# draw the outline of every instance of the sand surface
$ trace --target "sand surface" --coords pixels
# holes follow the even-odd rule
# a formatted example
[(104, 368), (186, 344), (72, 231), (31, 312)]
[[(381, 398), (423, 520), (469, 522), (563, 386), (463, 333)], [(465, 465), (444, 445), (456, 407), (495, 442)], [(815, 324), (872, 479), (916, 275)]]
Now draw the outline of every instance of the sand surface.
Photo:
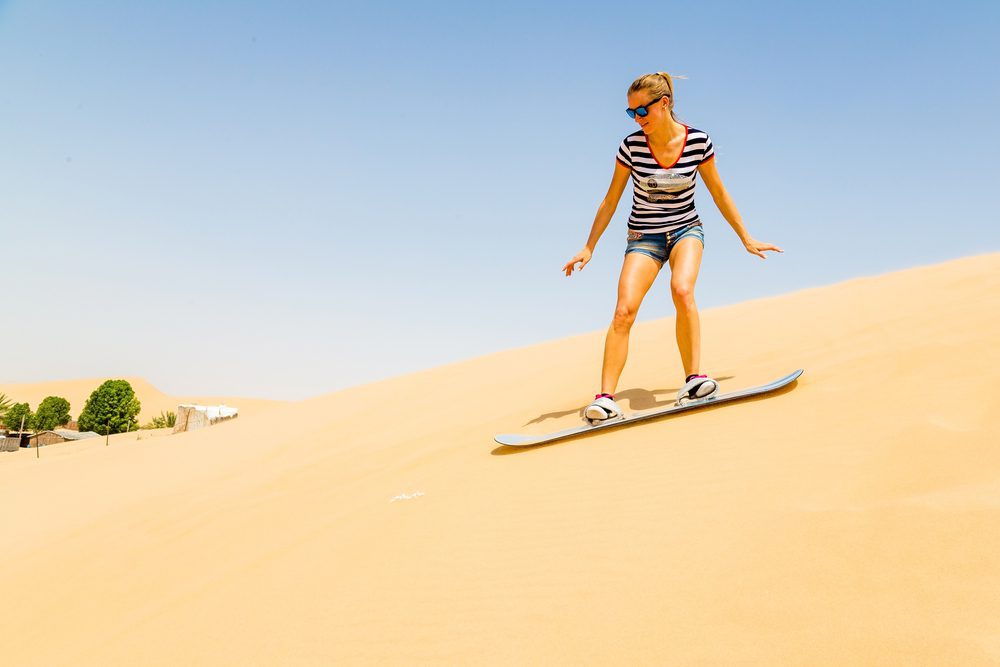
[[(556, 430), (579, 423), (582, 408), (597, 390), (604, 331), (522, 348), (261, 411), (202, 431), (137, 441), (135, 433), (30, 452), (0, 453), (0, 604), (8, 623), (2, 650), (5, 665), (497, 664), (504, 665), (1000, 665), (1000, 254), (991, 254), (702, 312), (705, 366), (731, 390), (770, 381), (802, 366), (806, 373), (791, 389), (771, 397), (667, 418), (536, 448), (514, 449), (493, 444), (494, 433)], [(626, 410), (669, 403), (681, 379), (671, 319), (637, 323), (619, 393)]]

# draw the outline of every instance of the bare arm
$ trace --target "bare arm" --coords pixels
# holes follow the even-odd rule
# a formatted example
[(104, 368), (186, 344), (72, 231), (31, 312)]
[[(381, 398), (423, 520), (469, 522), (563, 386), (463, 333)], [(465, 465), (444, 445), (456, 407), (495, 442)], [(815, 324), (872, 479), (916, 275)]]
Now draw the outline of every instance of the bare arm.
[(780, 248), (768, 243), (759, 242), (753, 239), (742, 223), (742, 219), (731, 198), (723, 185), (716, 167), (716, 161), (713, 157), (698, 166), (698, 172), (712, 196), (717, 207), (739, 237), (749, 252), (765, 259), (764, 251), (784, 252)]
[(570, 276), (578, 262), (580, 271), (589, 262), (598, 241), (610, 222), (616, 210), (621, 197), (630, 177), (631, 170), (616, 159), (614, 173), (607, 194), (599, 206), (587, 241), (583, 249), (569, 262), (562, 268), (566, 276)]

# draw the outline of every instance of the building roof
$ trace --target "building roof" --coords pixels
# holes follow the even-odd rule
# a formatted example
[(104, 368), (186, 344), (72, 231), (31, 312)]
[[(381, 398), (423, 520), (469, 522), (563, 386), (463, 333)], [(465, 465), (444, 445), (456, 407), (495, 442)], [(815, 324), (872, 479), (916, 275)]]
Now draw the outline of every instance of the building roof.
[(60, 436), (67, 440), (80, 440), (95, 437), (99, 437), (98, 433), (90, 431), (82, 432), (66, 429), (57, 429), (49, 431), (43, 431), (34, 435), (40, 435), (43, 433), (50, 432)]

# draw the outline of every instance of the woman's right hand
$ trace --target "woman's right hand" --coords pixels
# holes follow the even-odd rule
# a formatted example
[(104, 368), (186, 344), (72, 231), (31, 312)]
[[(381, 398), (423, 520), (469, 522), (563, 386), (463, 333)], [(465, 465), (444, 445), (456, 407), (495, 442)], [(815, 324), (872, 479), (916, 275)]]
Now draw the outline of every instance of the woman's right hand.
[(592, 251), (586, 247), (578, 253), (574, 258), (563, 267), (566, 276), (570, 276), (575, 268), (577, 263), (580, 263), (579, 270), (583, 269), (585, 265), (589, 262), (592, 256)]

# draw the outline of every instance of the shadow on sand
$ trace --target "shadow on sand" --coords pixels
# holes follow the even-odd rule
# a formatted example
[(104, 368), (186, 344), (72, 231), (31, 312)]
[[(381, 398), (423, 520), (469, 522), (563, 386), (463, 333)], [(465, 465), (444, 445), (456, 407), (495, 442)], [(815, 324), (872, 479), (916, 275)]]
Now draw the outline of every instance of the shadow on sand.
[[(545, 447), (555, 446), (592, 438), (601, 434), (597, 432), (584, 432), (579, 434), (560, 439), (556, 441), (534, 445), (516, 446), (499, 445), (491, 451), (491, 455), (503, 456), (526, 452)], [(783, 395), (793, 390), (798, 384), (800, 380), (796, 379), (784, 387), (762, 394), (734, 400), (723, 403), (707, 405), (687, 411), (712, 412), (737, 403), (750, 403), (767, 400)], [(677, 412), (653, 419), (648, 421), (656, 421), (674, 419), (682, 417), (686, 412)], [(644, 426), (644, 422), (624, 423), (615, 429), (628, 429)], [(671, 405), (673, 400), (656, 403), (651, 403), (648, 408)], [(653, 393), (646, 390), (628, 390), (640, 392), (640, 394)], [(617, 394), (616, 398), (623, 396), (625, 392)], [(571, 414), (570, 411), (562, 414)], [(582, 408), (580, 412), (582, 419)]]
[[(680, 387), (649, 390), (638, 388), (623, 390), (615, 394), (615, 401), (628, 401), (630, 411), (637, 412), (662, 407), (666, 407), (673, 404)], [(573, 410), (545, 413), (525, 423), (522, 427), (543, 422), (550, 419), (557, 419), (575, 413), (582, 419), (586, 405)], [(737, 376), (721, 376), (715, 379), (720, 382), (730, 380)], [(666, 398), (657, 398), (657, 394), (666, 394)]]

